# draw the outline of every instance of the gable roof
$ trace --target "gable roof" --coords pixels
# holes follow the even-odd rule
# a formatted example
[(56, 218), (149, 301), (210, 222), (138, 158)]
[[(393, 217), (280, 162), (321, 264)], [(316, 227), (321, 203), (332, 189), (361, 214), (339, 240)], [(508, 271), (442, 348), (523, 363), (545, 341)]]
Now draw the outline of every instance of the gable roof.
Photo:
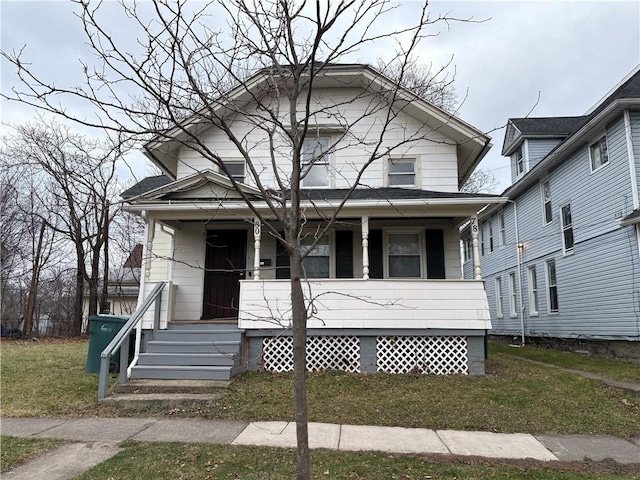
[(511, 155), (524, 139), (535, 138), (565, 138), (575, 132), (583, 125), (587, 118), (586, 116), (577, 116), (573, 117), (535, 117), (515, 118), (509, 119), (503, 143), (502, 155)]
[[(558, 120), (553, 122), (552, 117), (541, 119), (510, 119), (507, 130), (519, 123), (525, 130), (532, 131), (556, 130), (556, 135), (562, 137), (559, 131), (563, 129), (568, 130), (564, 139), (517, 182), (506, 189), (502, 195), (507, 196), (517, 195), (542, 176), (553, 166), (562, 161), (578, 146), (582, 143), (595, 140), (594, 135), (601, 134), (602, 126), (613, 119), (626, 109), (640, 106), (640, 65), (638, 65), (626, 78), (584, 116), (574, 117), (554, 117)], [(515, 148), (517, 140), (512, 138), (509, 143), (503, 146), (503, 154), (508, 155)], [(505, 133), (505, 142), (509, 139)]]
[[(459, 186), (463, 184), (491, 147), (489, 136), (450, 113), (430, 103), (404, 88), (399, 88), (399, 100), (408, 103), (402, 108), (405, 112), (457, 143), (458, 159)], [(186, 139), (185, 130), (193, 134), (211, 128), (211, 123), (206, 120), (206, 112), (209, 108), (217, 112), (224, 112), (227, 105), (233, 101), (243, 101), (250, 102), (256, 98), (254, 93), (269, 80), (272, 75), (269, 69), (262, 69), (229, 92), (225, 97), (202, 109), (201, 113), (194, 113), (175, 127), (157, 135), (144, 145), (144, 154), (170, 178), (176, 179), (178, 151), (181, 144), (180, 139)], [(362, 64), (322, 64), (316, 75), (314, 84), (316, 88), (331, 88), (358, 87), (378, 91), (389, 91), (396, 88), (396, 84), (391, 80), (370, 66)]]

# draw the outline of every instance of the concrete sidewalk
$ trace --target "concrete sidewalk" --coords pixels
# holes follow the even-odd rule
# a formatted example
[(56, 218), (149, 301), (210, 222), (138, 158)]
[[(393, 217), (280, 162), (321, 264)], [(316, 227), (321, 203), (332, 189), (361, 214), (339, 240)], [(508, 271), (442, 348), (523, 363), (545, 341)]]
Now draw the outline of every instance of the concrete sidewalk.
[[(504, 434), (495, 433), (391, 427), (363, 426), (309, 423), (310, 447), (347, 451), (379, 451), (395, 453), (420, 453), (465, 455), (507, 459), (532, 459), (544, 461), (581, 461), (585, 459), (596, 461), (611, 459), (619, 463), (640, 465), (640, 438), (629, 440), (608, 436)], [(0, 418), (0, 433), (7, 436), (61, 439), (84, 443), (85, 447), (68, 448), (67, 457), (58, 450), (47, 454), (52, 457), (58, 454), (58, 463), (74, 465), (73, 455), (87, 459), (86, 449), (93, 447), (95, 460), (84, 467), (89, 468), (118, 452), (117, 444), (125, 440), (156, 442), (184, 442), (296, 448), (295, 424), (290, 422), (242, 422), (190, 419), (122, 418), (51, 418)], [(39, 461), (46, 466), (47, 479), (72, 479), (78, 472), (52, 477), (51, 459), (44, 461), (37, 459), (2, 476), (10, 480), (40, 478), (30, 467), (36, 467)]]

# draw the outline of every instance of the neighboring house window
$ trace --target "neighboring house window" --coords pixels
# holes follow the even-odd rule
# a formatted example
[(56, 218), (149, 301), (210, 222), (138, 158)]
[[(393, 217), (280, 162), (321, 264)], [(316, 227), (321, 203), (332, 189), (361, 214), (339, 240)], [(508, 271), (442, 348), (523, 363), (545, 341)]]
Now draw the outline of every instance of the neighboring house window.
[(510, 313), (511, 317), (517, 317), (517, 298), (516, 279), (515, 272), (511, 272), (509, 275), (509, 284), (510, 306)]
[(496, 297), (496, 312), (497, 318), (503, 318), (503, 297), (501, 277), (496, 277), (495, 281)]
[(303, 270), (306, 278), (330, 278), (330, 240), (328, 235), (322, 236), (314, 248), (311, 251), (311, 246), (315, 240), (314, 235), (309, 235), (301, 240), (301, 253), (309, 252), (308, 256), (303, 259), (302, 264)]
[(529, 297), (529, 311), (530, 315), (538, 315), (539, 311), (538, 290), (536, 270), (536, 266), (528, 267), (528, 275)]
[(541, 195), (543, 207), (543, 224), (546, 225), (552, 222), (552, 209), (550, 189), (549, 180), (544, 180), (546, 181), (541, 182)]
[[(245, 165), (244, 161), (225, 161), (224, 163), (227, 169), (235, 181), (239, 183), (244, 183), (245, 179)], [(221, 169), (221, 173), (224, 174), (224, 173)]]
[(555, 260), (547, 260), (546, 265), (547, 283), (549, 303), (549, 313), (557, 313), (559, 310), (558, 301), (557, 286), (557, 282)]
[(494, 240), (493, 227), (493, 223), (491, 219), (490, 219), (488, 223), (489, 233), (489, 251), (492, 252), (494, 251)]
[(502, 247), (506, 245), (506, 239), (505, 224), (504, 213), (502, 212), (498, 215), (499, 225), (499, 236), (500, 246)]
[(463, 243), (464, 255), (464, 260), (465, 262), (471, 260), (472, 256), (472, 238), (470, 237), (466, 237)]
[(563, 253), (568, 254), (573, 253), (574, 245), (574, 238), (572, 220), (571, 207), (570, 203), (561, 207), (561, 225), (562, 233)]
[(420, 233), (415, 233), (389, 233), (387, 237), (388, 278), (421, 278), (421, 248)]
[(594, 144), (590, 145), (589, 150), (591, 166), (591, 170), (595, 171), (609, 162), (608, 151), (607, 147), (606, 136), (604, 136)]
[(485, 256), (485, 235), (484, 230), (485, 232), (484, 224), (482, 224), (480, 229), (481, 243), (481, 255)]
[(304, 177), (302, 181), (302, 187), (327, 187), (330, 185), (329, 178), (329, 154), (327, 152), (330, 146), (330, 139), (327, 137), (306, 138), (303, 143), (302, 152), (302, 173)]
[(100, 307), (100, 314), (110, 314), (111, 312), (111, 302), (109, 301), (105, 301), (107, 302), (103, 302)]
[(524, 159), (524, 144), (521, 144), (515, 152), (514, 154), (514, 158), (516, 167), (516, 173), (518, 176), (524, 173), (525, 168)]
[(387, 182), (389, 186), (408, 186), (412, 187), (416, 185), (415, 180), (415, 159), (390, 159), (388, 162), (388, 168), (387, 172), (388, 180)]

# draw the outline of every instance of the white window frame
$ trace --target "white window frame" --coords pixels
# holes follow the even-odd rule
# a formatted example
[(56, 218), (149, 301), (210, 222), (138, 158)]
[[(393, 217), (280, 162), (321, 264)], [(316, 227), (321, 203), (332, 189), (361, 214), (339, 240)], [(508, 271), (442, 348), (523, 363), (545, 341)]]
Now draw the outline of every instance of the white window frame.
[[(332, 231), (322, 235), (328, 238), (329, 250), (329, 275), (327, 278), (335, 278), (336, 274), (335, 269), (335, 239), (334, 232)], [(316, 233), (316, 229), (307, 229), (302, 231), (303, 237), (309, 237), (314, 238), (314, 234)], [(309, 280), (321, 280), (326, 278), (324, 277), (310, 277)]]
[[(308, 170), (307, 167), (313, 159), (307, 161), (305, 158), (304, 153), (306, 149), (305, 144), (312, 141), (316, 142), (325, 140), (327, 144), (327, 150), (330, 150), (332, 145), (332, 138), (328, 135), (320, 135), (318, 136), (308, 137), (304, 139), (302, 149), (300, 153), (301, 155), (301, 163), (302, 173), (306, 175), (301, 182), (301, 188), (312, 189), (332, 188), (333, 179), (332, 178), (332, 155), (329, 153), (323, 153), (322, 157), (318, 158)], [(313, 169), (322, 166), (326, 166), (327, 176), (325, 185), (305, 185), (305, 181), (308, 177), (308, 173)]]
[(516, 276), (515, 272), (509, 272), (509, 287), (510, 309), (510, 314), (511, 318), (515, 318), (518, 316), (517, 307), (517, 293)]
[(506, 236), (505, 223), (504, 212), (500, 212), (498, 215), (499, 237), (499, 243), (500, 247), (504, 247), (506, 244)]
[[(606, 133), (593, 143), (589, 144), (588, 149), (588, 153), (591, 173), (598, 171), (610, 163), (608, 146)], [(594, 153), (597, 148), (601, 163), (597, 166), (594, 165), (595, 157)], [(604, 147), (604, 152), (606, 159), (603, 163), (602, 158), (603, 154), (602, 147)]]
[[(552, 202), (549, 179), (545, 179), (540, 182), (540, 190), (542, 206), (542, 213), (543, 225), (550, 225), (553, 221)], [(547, 220), (547, 204), (549, 205), (550, 219)], [(547, 185), (548, 199), (545, 193), (545, 183)]]
[[(546, 277), (546, 281), (548, 298), (548, 314), (559, 314), (559, 301), (558, 297), (557, 276), (557, 267), (555, 259), (550, 259), (545, 262)], [(555, 289), (556, 309), (552, 309), (552, 289)], [(553, 279), (550, 273), (551, 269), (550, 266), (553, 265), (554, 274)]]
[[(527, 169), (527, 165), (525, 153), (526, 139), (515, 151), (513, 155), (514, 157), (515, 167), (516, 173), (516, 177), (519, 177), (526, 173)], [(518, 167), (521, 166), (521, 168)]]
[(539, 316), (539, 290), (537, 278), (536, 265), (528, 267), (527, 273), (529, 297), (529, 316)]
[[(563, 250), (563, 255), (571, 255), (574, 253), (575, 241), (575, 237), (573, 225), (573, 213), (571, 207), (571, 202), (566, 202), (560, 206), (560, 214), (561, 234), (561, 238)], [(571, 230), (571, 234), (573, 242), (570, 248), (567, 248), (565, 237), (565, 231), (569, 231), (567, 230)], [(563, 210), (565, 207), (569, 207), (569, 213), (571, 217), (571, 223), (568, 225), (565, 224), (565, 218), (564, 220)]]
[[(246, 165), (244, 160), (240, 159), (231, 159), (223, 161), (224, 164), (229, 166), (232, 165), (242, 165), (243, 167), (243, 171), (242, 180), (238, 179), (236, 175), (233, 175), (234, 179), (239, 183), (245, 183), (246, 175)], [(223, 172), (222, 168), (219, 168), (219, 173), (222, 175), (226, 176), (227, 175)]]
[(501, 277), (495, 277), (495, 288), (496, 310), (496, 318), (504, 318), (504, 303), (502, 285)]
[[(426, 278), (426, 248), (423, 229), (415, 228), (396, 228), (392, 229), (383, 229), (383, 249), (384, 253), (383, 276), (386, 279), (422, 279)], [(420, 276), (416, 277), (390, 277), (389, 272), (389, 236), (392, 234), (417, 234), (418, 236)]]
[[(419, 163), (415, 157), (390, 157), (386, 164), (386, 179), (385, 183), (387, 187), (408, 188), (419, 188)], [(391, 165), (396, 165), (401, 163), (411, 163), (413, 166), (413, 173), (403, 172), (391, 172)], [(401, 176), (403, 175), (413, 175), (413, 182), (405, 184), (392, 184), (391, 178), (395, 176)]]

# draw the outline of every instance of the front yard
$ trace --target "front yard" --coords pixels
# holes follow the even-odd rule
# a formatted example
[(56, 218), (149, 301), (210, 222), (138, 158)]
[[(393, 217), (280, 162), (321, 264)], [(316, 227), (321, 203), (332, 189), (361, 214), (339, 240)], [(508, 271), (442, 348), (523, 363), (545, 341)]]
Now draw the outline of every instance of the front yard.
[[(619, 390), (573, 374), (537, 365), (510, 355), (492, 352), (487, 365), (488, 375), (484, 377), (398, 375), (360, 375), (329, 372), (309, 375), (309, 407), (310, 421), (318, 422), (506, 432), (537, 433), (543, 432), (608, 434), (626, 437), (640, 434), (640, 402)], [(97, 375), (84, 374), (87, 341), (33, 342), (2, 341), (1, 360), (2, 415), (6, 417), (54, 415), (74, 416), (93, 415), (115, 416), (146, 415), (169, 415), (254, 421), (293, 419), (292, 378), (289, 374), (248, 373), (239, 377), (226, 392), (222, 399), (211, 407), (188, 410), (172, 409), (137, 411), (103, 407), (97, 404)]]

